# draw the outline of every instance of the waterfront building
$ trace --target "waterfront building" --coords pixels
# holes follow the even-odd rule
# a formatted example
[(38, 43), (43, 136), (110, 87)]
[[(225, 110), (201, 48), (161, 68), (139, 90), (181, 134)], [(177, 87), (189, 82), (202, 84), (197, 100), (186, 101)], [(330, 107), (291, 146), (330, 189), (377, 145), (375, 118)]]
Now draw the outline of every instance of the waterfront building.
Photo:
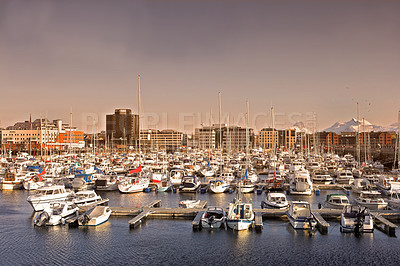
[(139, 141), (139, 116), (132, 113), (131, 109), (116, 109), (114, 114), (106, 115), (106, 140), (110, 145), (137, 146)]
[[(219, 149), (221, 145), (220, 146), (220, 141), (221, 142), (223, 150), (232, 152), (245, 151), (246, 147), (246, 128), (241, 127), (237, 126), (228, 126), (225, 124), (215, 124), (211, 126), (204, 126), (201, 128), (196, 128), (194, 138), (193, 144), (197, 147), (204, 149)], [(249, 134), (249, 148), (253, 148), (255, 138), (253, 129), (249, 128), (248, 130)]]
[(258, 146), (264, 149), (271, 149), (273, 148), (273, 144), (275, 141), (275, 148), (282, 148), (291, 150), (295, 148), (296, 146), (297, 138), (297, 134), (296, 129), (288, 129), (280, 130), (269, 128), (264, 128), (259, 132), (258, 139)]
[(141, 147), (145, 150), (158, 150), (156, 149), (165, 150), (171, 152), (177, 151), (184, 143), (185, 139), (184, 136), (186, 135), (176, 130), (169, 129), (167, 130), (161, 130), (150, 129), (146, 130), (140, 130), (140, 142)]

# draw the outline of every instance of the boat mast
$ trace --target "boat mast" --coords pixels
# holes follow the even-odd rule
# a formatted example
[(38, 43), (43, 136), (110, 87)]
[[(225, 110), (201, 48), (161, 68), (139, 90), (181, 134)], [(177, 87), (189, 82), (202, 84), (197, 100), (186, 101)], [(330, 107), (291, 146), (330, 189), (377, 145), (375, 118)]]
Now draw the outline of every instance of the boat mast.
[(365, 167), (367, 164), (367, 146), (366, 139), (365, 124), (365, 120), (363, 117), (363, 128), (364, 144), (364, 157)]
[(272, 128), (272, 157), (274, 165), (274, 177), (276, 174), (276, 160), (274, 163), (275, 157), (275, 148), (276, 150), (275, 143), (275, 137), (274, 120), (274, 109), (272, 105), (271, 108), (271, 112)]
[(140, 96), (141, 91), (139, 90), (141, 90), (140, 85), (140, 75), (138, 75), (138, 100), (137, 98), (138, 102), (138, 123), (139, 127), (138, 138), (139, 154), (139, 162), (141, 159), (141, 148), (140, 131), (141, 130), (140, 123), (140, 106), (141, 102), (139, 101), (141, 101)]
[(222, 159), (222, 135), (221, 118), (221, 113), (222, 109), (221, 102), (221, 92), (218, 93), (219, 103), (219, 137), (220, 155), (220, 170), (222, 175), (223, 160)]
[(359, 112), (359, 104), (357, 101), (357, 127), (356, 142), (358, 162), (358, 166), (360, 169), (361, 163), (361, 155), (360, 142), (359, 135), (360, 131)]

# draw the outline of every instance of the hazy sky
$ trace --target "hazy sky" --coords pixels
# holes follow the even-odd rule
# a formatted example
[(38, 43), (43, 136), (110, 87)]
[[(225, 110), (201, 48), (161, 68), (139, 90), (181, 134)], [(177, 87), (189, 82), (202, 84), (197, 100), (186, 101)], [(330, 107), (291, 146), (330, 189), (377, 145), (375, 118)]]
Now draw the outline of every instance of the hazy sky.
[(67, 121), (72, 106), (74, 125), (87, 130), (93, 116), (98, 117), (98, 129), (105, 129), (105, 114), (113, 112), (115, 108), (131, 108), (137, 111), (137, 74), (141, 75), (142, 111), (151, 114), (153, 122), (159, 119), (158, 128), (178, 128), (187, 131), (191, 130), (191, 124), (209, 123), (207, 114), (212, 107), (214, 120), (218, 121), (218, 91), (222, 91), (222, 111), (229, 114), (231, 123), (243, 123), (243, 114), (246, 110), (245, 99), (249, 98), (251, 119), (256, 121), (258, 128), (269, 125), (270, 121), (268, 111), (272, 102), (275, 109), (277, 124), (289, 124), (297, 120), (310, 121), (312, 113), (316, 112), (318, 128), (323, 129), (338, 121), (346, 121), (356, 116), (356, 101), (360, 102), (360, 115), (375, 124), (387, 125), (396, 121), (400, 103), (400, 1), (334, 0), (304, 1), (300, 0), (250, 1), (182, 1), (80, 0), (0, 0), (0, 120), (3, 127), (28, 118), (30, 112), (34, 118), (47, 114), (50, 119), (62, 118)]

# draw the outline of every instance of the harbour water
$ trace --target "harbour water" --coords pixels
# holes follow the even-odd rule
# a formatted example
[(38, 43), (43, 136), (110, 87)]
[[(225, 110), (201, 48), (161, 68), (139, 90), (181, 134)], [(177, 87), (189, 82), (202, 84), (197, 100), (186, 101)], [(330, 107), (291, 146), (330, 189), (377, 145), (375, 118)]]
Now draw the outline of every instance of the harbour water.
[[(0, 265), (39, 265), (46, 264), (73, 265), (94, 264), (98, 265), (113, 264), (153, 265), (158, 264), (169, 265), (174, 264), (197, 265), (211, 264), (220, 265), (275, 265), (279, 264), (322, 265), (366, 264), (393, 265), (400, 263), (400, 240), (395, 237), (390, 237), (376, 229), (373, 234), (364, 234), (358, 239), (352, 234), (340, 234), (338, 221), (330, 221), (330, 226), (328, 235), (322, 235), (318, 232), (312, 233), (293, 230), (288, 221), (278, 219), (274, 220), (264, 220), (264, 230), (260, 233), (251, 231), (234, 232), (230, 230), (192, 231), (191, 220), (173, 219), (149, 219), (135, 230), (130, 230), (128, 222), (132, 217), (119, 217), (111, 216), (108, 222), (96, 227), (84, 228), (70, 228), (66, 226), (42, 227), (34, 227), (32, 222), (34, 215), (31, 207), (26, 201), (29, 192), (22, 190), (15, 191), (1, 191), (0, 196)], [(209, 194), (149, 193), (121, 194), (117, 192), (98, 193), (104, 198), (110, 198), (110, 206), (138, 207), (160, 198), (164, 207), (176, 207), (180, 200), (195, 197), (202, 200), (207, 200), (209, 205), (226, 206), (235, 194)], [(312, 208), (317, 208), (319, 202), (324, 200), (327, 191), (321, 191), (321, 196), (302, 197), (312, 203)], [(253, 193), (244, 195), (244, 199), (252, 202), (258, 209), (263, 196)], [(302, 198), (288, 196), (289, 200)]]

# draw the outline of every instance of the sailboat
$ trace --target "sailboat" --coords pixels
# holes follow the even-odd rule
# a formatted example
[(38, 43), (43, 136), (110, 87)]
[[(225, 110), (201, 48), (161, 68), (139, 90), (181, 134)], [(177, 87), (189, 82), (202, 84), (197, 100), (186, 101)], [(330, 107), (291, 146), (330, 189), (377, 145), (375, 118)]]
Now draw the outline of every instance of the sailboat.
[[(241, 190), (241, 181), (238, 185), (238, 189), (236, 192), (236, 196), (233, 202), (229, 204), (229, 207), (227, 219), (227, 223), (228, 227), (234, 230), (240, 231), (249, 229), (253, 225), (254, 216), (253, 207), (251, 203), (246, 203), (242, 202), (241, 195), (242, 191)], [(247, 152), (246, 156), (248, 156), (248, 100), (246, 103), (247, 108), (246, 119), (246, 148)]]

